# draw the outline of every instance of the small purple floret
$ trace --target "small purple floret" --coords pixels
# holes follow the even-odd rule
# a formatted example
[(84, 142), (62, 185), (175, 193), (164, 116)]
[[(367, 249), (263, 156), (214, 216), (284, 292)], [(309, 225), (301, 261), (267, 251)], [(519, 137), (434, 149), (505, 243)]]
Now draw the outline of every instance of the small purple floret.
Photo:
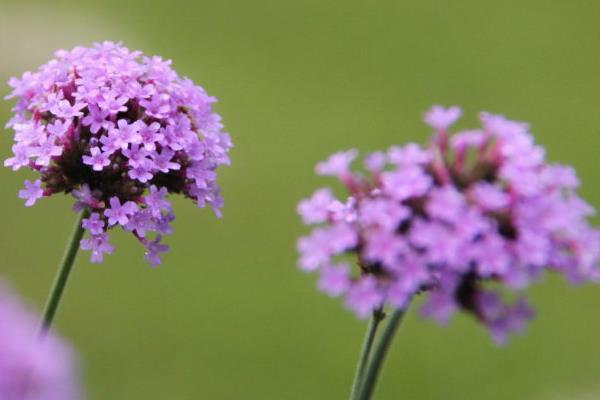
[(43, 197), (43, 190), (41, 187), (41, 180), (39, 179), (33, 182), (28, 180), (24, 181), (25, 189), (20, 190), (18, 194), (20, 198), (26, 200), (24, 204), (28, 207), (33, 206), (37, 200)]

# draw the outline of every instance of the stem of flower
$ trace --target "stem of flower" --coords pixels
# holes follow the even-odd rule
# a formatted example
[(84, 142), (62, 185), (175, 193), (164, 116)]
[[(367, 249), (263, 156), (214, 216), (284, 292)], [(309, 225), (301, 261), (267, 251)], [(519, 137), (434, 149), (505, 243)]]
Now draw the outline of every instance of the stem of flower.
[(81, 240), (84, 234), (84, 230), (81, 225), (83, 219), (89, 217), (89, 211), (85, 208), (79, 215), (77, 219), (58, 270), (53, 283), (44, 311), (39, 332), (39, 337), (44, 337), (51, 325), (59, 305), (77, 254)]
[(406, 309), (398, 309), (393, 312), (383, 332), (381, 337), (376, 345), (372, 356), (366, 370), (364, 379), (360, 389), (360, 393), (357, 399), (360, 400), (369, 400), (373, 394), (377, 379), (389, 347), (402, 320)]
[(373, 311), (373, 314), (368, 326), (364, 339), (351, 390), (350, 400), (356, 400), (359, 394), (365, 370), (371, 351), (379, 324), (386, 317), (381, 308)]

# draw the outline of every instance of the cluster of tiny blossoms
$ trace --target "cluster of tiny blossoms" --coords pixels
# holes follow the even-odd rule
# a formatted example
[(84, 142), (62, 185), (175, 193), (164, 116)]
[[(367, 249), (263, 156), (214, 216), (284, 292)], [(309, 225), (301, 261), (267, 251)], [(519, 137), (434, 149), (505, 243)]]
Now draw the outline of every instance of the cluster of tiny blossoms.
[(13, 89), (8, 98), (16, 98), (15, 115), (6, 125), (15, 131), (14, 155), (5, 161), (5, 166), (16, 170), (25, 166), (39, 173), (40, 179), (25, 182), (25, 188), (18, 193), (28, 207), (33, 205), (39, 198), (61, 192), (70, 193), (76, 198), (75, 210), (87, 209), (91, 213), (82, 223), (91, 236), (81, 241), (81, 248), (91, 251), (91, 262), (102, 262), (104, 253), (112, 253), (113, 247), (108, 241), (107, 230), (117, 225), (132, 233), (146, 247), (146, 259), (152, 266), (160, 263), (159, 254), (169, 248), (161, 242), (162, 236), (171, 232), (169, 224), (174, 218), (170, 204), (166, 199), (168, 193), (181, 194), (195, 201), (200, 208), (209, 205), (218, 216), (222, 201), (216, 181), (217, 165), (229, 163), (227, 152), (232, 145), (228, 135), (222, 132), (221, 117), (212, 111), (211, 106), (216, 100), (187, 78), (180, 78), (170, 66), (171, 62), (157, 57), (146, 57), (137, 51), (131, 51), (119, 44), (105, 42), (89, 48), (77, 47), (69, 51), (58, 51), (55, 58), (33, 73), (27, 72), (20, 79), (12, 78), (8, 83)]
[(37, 325), (37, 318), (26, 309), (18, 298), (2, 284), (0, 284), (0, 320), (2, 324), (0, 331), (0, 399), (37, 400), (77, 400), (81, 398), (72, 350), (69, 346), (50, 331), (42, 341), (34, 341)]
[[(520, 331), (534, 313), (522, 297), (506, 295), (525, 288), (545, 270), (559, 271), (572, 283), (599, 280), (600, 234), (589, 226), (585, 219), (595, 211), (575, 194), (579, 182), (572, 167), (546, 163), (544, 149), (535, 145), (526, 123), (510, 121), (502, 116), (485, 113), (480, 114), (482, 128), (448, 135), (448, 127), (461, 116), (459, 107), (444, 108), (436, 106), (425, 114), (425, 122), (435, 131), (426, 148), (413, 143), (368, 155), (364, 160), (365, 174), (352, 172), (349, 167), (358, 154), (353, 150), (334, 154), (328, 160), (317, 165), (317, 174), (336, 176), (351, 194), (346, 201), (337, 200), (330, 189), (321, 189), (299, 204), (298, 211), (307, 225), (318, 224), (311, 234), (298, 240), (299, 266), (306, 271), (319, 271), (319, 289), (332, 296), (344, 295), (346, 306), (363, 318), (386, 304), (403, 309), (415, 294), (422, 292), (428, 295), (421, 313), (442, 323), (446, 322), (455, 311), (461, 309), (471, 314), (488, 328), (496, 342), (503, 343), (510, 332)], [(348, 255), (359, 266), (353, 275), (348, 260)]]

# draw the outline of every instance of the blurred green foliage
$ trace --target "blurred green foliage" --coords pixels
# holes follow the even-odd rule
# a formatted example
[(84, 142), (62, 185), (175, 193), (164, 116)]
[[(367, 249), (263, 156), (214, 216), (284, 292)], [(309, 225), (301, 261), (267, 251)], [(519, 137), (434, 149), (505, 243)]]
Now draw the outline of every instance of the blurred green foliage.
[[(113, 233), (116, 253), (99, 266), (80, 256), (56, 325), (80, 349), (90, 399), (255, 399), (266, 400), (345, 399), (348, 392), (365, 324), (358, 321), (339, 304), (314, 290), (314, 277), (296, 270), (295, 239), (304, 231), (295, 213), (296, 202), (319, 186), (333, 183), (313, 175), (313, 165), (335, 150), (355, 147), (365, 151), (427, 137), (420, 115), (433, 103), (464, 105), (466, 116), (463, 126), (475, 124), (478, 110), (488, 110), (531, 122), (537, 139), (547, 147), (549, 160), (575, 164), (583, 181), (583, 196), (600, 208), (598, 111), (600, 87), (600, 2), (580, 0), (566, 1), (301, 0), (295, 1), (94, 1), (23, 2), (2, 0), (0, 22), (1, 80), (49, 60), (54, 50), (103, 39), (122, 40), (131, 48), (173, 59), (177, 71), (192, 78), (221, 100), (217, 106), (235, 142), (232, 166), (219, 171), (226, 203), (224, 220), (216, 220), (208, 210), (198, 211), (190, 201), (176, 200), (175, 234), (167, 240), (172, 247), (162, 267), (150, 270), (142, 260), (142, 249), (127, 234)], [(466, 316), (457, 317), (447, 329), (418, 319), (414, 307), (394, 345), (376, 399), (571, 399), (599, 389), (600, 351), (599, 288), (588, 286), (574, 290), (554, 276), (529, 291), (539, 314), (524, 337), (515, 337), (507, 348), (495, 348), (485, 332)], [(40, 309), (74, 219), (70, 199), (58, 195), (27, 210), (15, 194), (28, 173), (1, 169), (0, 273)], [(0, 157), (8, 156), (12, 133), (5, 131), (0, 140)], [(10, 104), (1, 102), (0, 118), (7, 120)]]

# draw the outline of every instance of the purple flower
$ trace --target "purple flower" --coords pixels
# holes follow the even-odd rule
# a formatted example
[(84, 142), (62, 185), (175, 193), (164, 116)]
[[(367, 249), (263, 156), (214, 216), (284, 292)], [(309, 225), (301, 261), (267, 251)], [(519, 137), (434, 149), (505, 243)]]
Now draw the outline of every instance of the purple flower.
[(443, 325), (447, 324), (452, 316), (457, 310), (458, 306), (452, 294), (445, 293), (441, 291), (432, 291), (428, 296), (426, 301), (420, 311), (421, 316), (435, 320), (438, 324)]
[(62, 138), (66, 135), (69, 130), (71, 126), (71, 120), (63, 121), (58, 119), (52, 124), (47, 125), (47, 132), (52, 136), (56, 138)]
[(387, 157), (385, 153), (381, 152), (374, 152), (367, 155), (364, 160), (364, 165), (367, 170), (371, 172), (378, 172), (383, 168), (387, 161)]
[(326, 188), (316, 191), (311, 198), (301, 201), (298, 206), (298, 213), (302, 216), (303, 220), (306, 224), (312, 224), (324, 222), (326, 221), (330, 211), (329, 208), (335, 200), (330, 190)]
[(56, 116), (60, 118), (69, 119), (82, 116), (84, 114), (80, 110), (86, 106), (86, 104), (80, 103), (71, 104), (68, 100), (61, 100), (54, 106), (49, 110)]
[(115, 124), (107, 119), (111, 113), (107, 110), (102, 110), (96, 105), (91, 104), (88, 106), (89, 114), (85, 117), (81, 121), (84, 126), (89, 126), (90, 132), (94, 134), (98, 133), (100, 129), (110, 130)]
[(81, 239), (80, 245), (83, 250), (91, 250), (91, 256), (90, 261), (93, 263), (101, 263), (103, 260), (103, 254), (113, 254), (114, 247), (108, 242), (108, 235), (104, 233), (100, 234), (92, 234), (89, 239)]
[[(186, 173), (186, 177), (193, 180), (198, 188), (206, 188), (212, 182), (216, 179), (216, 173), (213, 171), (202, 162), (192, 162), (188, 167)], [(162, 167), (175, 170), (179, 170), (179, 165), (169, 165), (174, 163), (172, 163), (168, 163)]]
[(504, 345), (507, 341), (509, 333), (519, 333), (523, 331), (527, 322), (533, 318), (535, 314), (525, 299), (519, 298), (514, 304), (510, 305), (503, 304), (498, 295), (492, 292), (480, 292), (477, 297), (475, 303), (479, 314), (478, 317), (481, 321), (488, 329), (495, 343), (499, 345)]
[(92, 147), (90, 150), (90, 156), (84, 155), (82, 158), (83, 163), (87, 165), (92, 166), (93, 171), (100, 171), (109, 165), (110, 165), (110, 161), (108, 153), (103, 153), (99, 147)]
[(141, 163), (132, 169), (128, 170), (128, 176), (132, 179), (136, 180), (142, 183), (147, 183), (152, 179), (153, 175), (151, 172), (151, 165), (148, 161), (144, 163)]
[(446, 186), (439, 188), (435, 188), (431, 190), (426, 207), (427, 214), (431, 216), (447, 222), (456, 223), (460, 223), (461, 218), (463, 218), (467, 209), (467, 205), (462, 194), (452, 186)]
[(169, 97), (168, 95), (155, 93), (150, 100), (141, 100), (140, 105), (145, 108), (146, 113), (149, 115), (159, 119), (165, 118), (170, 112)]
[(104, 215), (108, 220), (108, 227), (117, 223), (123, 226), (125, 226), (129, 220), (129, 216), (133, 215), (136, 212), (137, 208), (136, 204), (130, 201), (127, 202), (122, 205), (118, 197), (111, 197), (109, 203), (110, 201), (110, 208), (105, 209)]
[(138, 210), (134, 215), (130, 217), (128, 222), (126, 226), (124, 227), (127, 231), (134, 232), (136, 236), (140, 239), (146, 237), (147, 232), (157, 231), (163, 233), (158, 226), (159, 224), (158, 220), (154, 218), (150, 210), (147, 207), (146, 209)]
[[(19, 195), (30, 207), (38, 198), (61, 192), (72, 193), (76, 200), (73, 210), (80, 211), (86, 208), (92, 213), (84, 225), (93, 237), (83, 242), (92, 252), (92, 259), (97, 262), (113, 250), (104, 235), (113, 227), (119, 226), (130, 232), (145, 246), (157, 237), (171, 232), (170, 223), (173, 218), (167, 194), (180, 194), (196, 203), (200, 207), (210, 206), (218, 217), (223, 203), (217, 183), (217, 167), (229, 164), (228, 151), (233, 146), (229, 137), (224, 131), (220, 116), (212, 111), (212, 105), (217, 100), (187, 78), (180, 78), (170, 66), (171, 62), (157, 57), (145, 57), (118, 44), (104, 41), (89, 48), (77, 47), (69, 51), (58, 51), (55, 58), (34, 72), (8, 80), (13, 92), (6, 98), (16, 98), (14, 114), (6, 126), (14, 130), (13, 155), (3, 163), (14, 170), (24, 167), (32, 168), (39, 178), (34, 183), (28, 182)], [(148, 260), (155, 264), (163, 245), (155, 244)]]
[(141, 143), (142, 139), (141, 135), (139, 133), (139, 125), (137, 121), (132, 123), (128, 123), (128, 121), (124, 119), (117, 120), (117, 127), (112, 129), (108, 134), (116, 138), (115, 142), (115, 146), (119, 147), (123, 150), (127, 149), (130, 144), (137, 144)]
[(310, 236), (302, 237), (297, 244), (298, 251), (302, 254), (299, 263), (300, 268), (307, 271), (313, 271), (328, 263), (333, 253), (329, 246), (330, 230), (322, 228), (324, 229), (315, 229)]
[(432, 177), (423, 171), (423, 169), (416, 166), (410, 166), (412, 167), (402, 168), (392, 172), (386, 172), (382, 174), (383, 190), (395, 199), (395, 200), (402, 201), (412, 197), (418, 197), (426, 193), (432, 184)]
[(154, 168), (163, 173), (167, 173), (171, 170), (178, 170), (182, 167), (180, 164), (171, 161), (175, 153), (171, 149), (166, 148), (159, 152), (152, 153), (152, 160), (154, 164)]
[(357, 150), (350, 150), (348, 151), (335, 153), (327, 160), (316, 165), (316, 170), (319, 175), (323, 175), (342, 176), (349, 172), (348, 168), (357, 155)]
[(82, 227), (87, 230), (93, 235), (99, 235), (104, 232), (105, 222), (98, 213), (92, 213), (90, 216), (82, 221)]
[(323, 267), (320, 272), (320, 279), (318, 283), (318, 286), (321, 291), (334, 297), (338, 296), (346, 292), (351, 286), (352, 282), (349, 273), (349, 267), (345, 264), (338, 265)]
[(162, 239), (162, 235), (158, 235), (155, 240), (151, 241), (146, 241), (145, 246), (146, 244), (146, 250), (144, 258), (150, 263), (150, 265), (154, 267), (160, 265), (161, 262), (159, 254), (168, 251), (169, 247), (170, 246), (160, 243)]
[(0, 319), (2, 323), (0, 334), (0, 399), (37, 400), (78, 400), (82, 398), (78, 382), (74, 353), (70, 346), (52, 332), (47, 335), (43, 341), (31, 341), (37, 329), (37, 317), (28, 311), (16, 296), (3, 285), (0, 285)]
[(39, 166), (48, 166), (50, 163), (52, 158), (61, 155), (63, 150), (61, 146), (56, 145), (53, 137), (45, 137), (39, 139), (36, 146), (31, 146), (29, 155), (37, 157), (35, 164)]
[(94, 208), (94, 209), (99, 207), (99, 202), (97, 199), (98, 190), (93, 193), (88, 184), (83, 184), (79, 189), (75, 189), (72, 193), (73, 197), (77, 200), (73, 207), (74, 211), (79, 212), (87, 207)]
[(148, 125), (147, 126), (144, 122), (140, 122), (140, 129), (139, 134), (142, 139), (142, 143), (144, 147), (147, 151), (152, 151), (156, 150), (156, 143), (160, 143), (164, 139), (164, 135), (159, 132), (161, 126), (158, 122), (154, 122)]
[(351, 310), (360, 318), (365, 318), (371, 315), (372, 311), (380, 307), (384, 301), (384, 297), (378, 287), (375, 278), (372, 276), (366, 276), (361, 278), (353, 285), (349, 289), (346, 296), (346, 306)]
[(29, 156), (30, 150), (28, 146), (21, 144), (16, 144), (12, 146), (12, 149), (14, 156), (9, 158), (4, 161), (4, 166), (10, 167), (15, 171), (22, 167), (30, 165), (30, 161)]
[(365, 242), (363, 251), (365, 260), (372, 263), (376, 263), (380, 262), (386, 265), (394, 266), (400, 261), (406, 247), (405, 242), (388, 231), (382, 230), (377, 230), (374, 234), (370, 235)]
[[(544, 271), (559, 271), (571, 282), (600, 281), (600, 231), (591, 228), (586, 220), (595, 211), (574, 192), (580, 183), (571, 167), (545, 163), (545, 151), (535, 143), (525, 124), (487, 113), (481, 113), (482, 128), (448, 136), (447, 128), (460, 116), (460, 108), (433, 107), (425, 116), (425, 121), (436, 130), (427, 148), (412, 143), (403, 147), (393, 146), (386, 152), (376, 152), (365, 160), (366, 174), (350, 171), (350, 164), (356, 156), (355, 151), (337, 153), (316, 167), (318, 174), (336, 176), (350, 193), (346, 202), (336, 200), (328, 188), (321, 189), (298, 204), (298, 212), (306, 225), (317, 225), (310, 234), (297, 240), (300, 269), (319, 273), (319, 289), (329, 295), (344, 296), (346, 306), (362, 318), (384, 305), (402, 309), (419, 293), (427, 297), (422, 310), (423, 315), (445, 324), (456, 310), (467, 312), (488, 329), (495, 342), (504, 344), (509, 334), (521, 331), (534, 314), (523, 298), (512, 304), (504, 302), (501, 292), (520, 291), (536, 281)], [(359, 268), (353, 273), (345, 263), (353, 255)]]
[(37, 200), (43, 197), (43, 190), (41, 187), (41, 180), (39, 179), (33, 182), (25, 179), (24, 186), (25, 184), (25, 189), (20, 190), (18, 194), (20, 198), (26, 200), (25, 206), (29, 207), (34, 205)]
[(396, 282), (393, 283), (386, 294), (388, 300), (391, 305), (397, 308), (405, 308), (408, 304), (415, 292), (419, 290), (430, 282), (430, 272), (424, 264), (422, 259), (415, 257), (407, 257), (396, 264), (395, 271), (397, 275)]
[(504, 191), (501, 187), (485, 182), (480, 182), (472, 186), (471, 195), (481, 208), (487, 211), (493, 211), (502, 209), (508, 207), (510, 204), (510, 195)]
[(129, 166), (134, 168), (144, 164), (148, 164), (152, 161), (147, 157), (150, 153), (143, 149), (145, 148), (140, 149), (139, 145), (134, 144), (129, 148), (123, 150), (122, 153), (126, 158), (127, 156)]
[(150, 186), (148, 195), (144, 199), (145, 203), (153, 216), (156, 218), (160, 218), (163, 211), (168, 213), (171, 209), (170, 203), (166, 200), (167, 190), (166, 188), (157, 188), (155, 185)]
[(329, 216), (334, 220), (342, 221), (347, 222), (353, 222), (357, 217), (356, 212), (354, 206), (356, 199), (352, 197), (349, 197), (346, 203), (335, 200), (330, 204), (328, 208)]
[(431, 108), (427, 113), (425, 113), (424, 119), (427, 124), (433, 128), (439, 131), (445, 131), (451, 125), (459, 119), (463, 111), (458, 107), (454, 106), (447, 109), (436, 105)]
[(103, 100), (98, 103), (101, 110), (106, 111), (110, 115), (115, 115), (120, 112), (124, 112), (127, 111), (127, 106), (124, 104), (127, 104), (129, 100), (126, 96), (121, 96), (117, 97), (116, 94), (109, 89), (102, 94)]
[(360, 223), (367, 226), (376, 226), (385, 230), (394, 230), (403, 221), (410, 216), (410, 209), (395, 201), (383, 198), (376, 198), (372, 199), (365, 199), (363, 205), (360, 209), (359, 214)]
[[(410, 143), (402, 147), (393, 146), (387, 151), (389, 162), (399, 166), (408, 166), (416, 164), (424, 164), (430, 161), (432, 156), (428, 150), (422, 148), (418, 144)], [(379, 169), (383, 169), (382, 165)]]

